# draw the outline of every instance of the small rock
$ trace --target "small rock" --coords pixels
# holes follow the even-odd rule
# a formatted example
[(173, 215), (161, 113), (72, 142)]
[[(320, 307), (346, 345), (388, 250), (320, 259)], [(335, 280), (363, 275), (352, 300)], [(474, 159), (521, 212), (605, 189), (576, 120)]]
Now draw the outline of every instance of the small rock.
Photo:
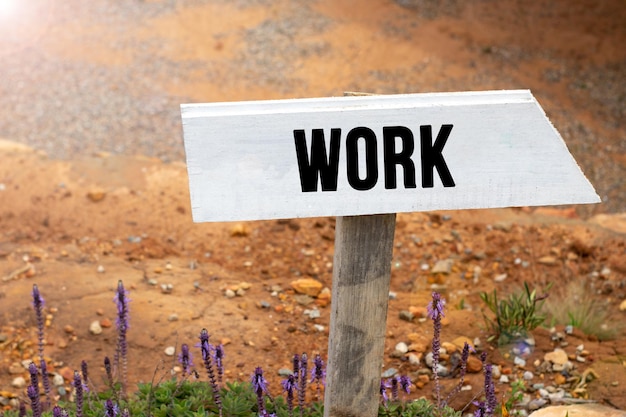
[(11, 383), (11, 386), (15, 388), (24, 388), (26, 385), (27, 384), (25, 378), (20, 376), (15, 378), (14, 378)]
[(600, 277), (605, 278), (603, 279), (607, 279), (610, 277), (611, 273), (611, 269), (605, 266), (605, 268), (604, 266), (600, 272)]
[(101, 321), (96, 320), (94, 321), (92, 321), (89, 327), (89, 332), (92, 334), (97, 335), (101, 334), (103, 330), (101, 325), (100, 322)]
[(554, 377), (554, 383), (558, 385), (560, 385), (565, 384), (567, 380), (566, 377), (559, 373), (556, 373)]
[(107, 318), (104, 318), (100, 320), (100, 324), (102, 328), (111, 328), (113, 324), (111, 320)]
[(389, 291), (389, 300), (396, 300), (397, 298), (397, 293), (392, 291)]
[(525, 371), (523, 375), (524, 380), (529, 381), (533, 379), (534, 375), (533, 373), (529, 371)]
[(568, 415), (571, 417), (581, 416), (588, 417), (626, 417), (626, 412), (598, 404), (577, 404), (573, 405), (568, 405), (550, 406), (536, 411), (529, 415), (529, 417), (562, 417)]
[(514, 364), (519, 367), (522, 368), (526, 366), (526, 361), (523, 359), (517, 356), (515, 356), (514, 359)]
[(323, 325), (318, 324), (314, 324), (313, 326), (317, 332), (324, 332), (325, 328)]
[(75, 332), (74, 328), (70, 325), (65, 325), (63, 329), (65, 333), (69, 334), (73, 334)]
[(402, 320), (410, 322), (413, 321), (414, 317), (415, 317), (411, 312), (406, 310), (403, 310), (399, 312), (399, 318)]
[(305, 309), (303, 312), (304, 315), (308, 315), (310, 319), (315, 319), (320, 317), (321, 315), (320, 311), (317, 309)]
[(534, 399), (529, 402), (528, 407), (529, 410), (532, 411), (536, 410), (542, 407), (548, 403), (549, 402), (545, 399), (541, 398), (537, 399)]
[(90, 201), (94, 202), (98, 202), (102, 201), (105, 197), (106, 196), (106, 192), (101, 189), (97, 188), (91, 190), (87, 192), (87, 197)]
[(556, 257), (552, 256), (543, 256), (538, 259), (537, 262), (543, 265), (549, 266), (553, 266), (557, 264), (558, 260)]
[(236, 295), (234, 291), (230, 289), (226, 289), (224, 293), (224, 295), (228, 298), (234, 298)]
[(381, 374), (382, 379), (383, 378), (389, 378), (397, 374), (398, 372), (399, 371), (395, 368), (390, 368), (386, 370)]
[(55, 386), (60, 386), (64, 385), (64, 380), (63, 376), (57, 373), (55, 373), (52, 379), (52, 384)]
[(624, 300), (620, 303), (619, 310), (622, 311), (626, 311), (626, 299)]
[(167, 284), (161, 284), (161, 290), (163, 294), (169, 294), (172, 292), (173, 288), (173, 284), (169, 283)]
[(478, 373), (482, 371), (482, 363), (479, 359), (474, 356), (470, 356), (468, 357), (467, 366), (467, 372), (470, 373)]
[(411, 365), (418, 366), (420, 365), (421, 355), (414, 353), (410, 353), (408, 356), (408, 360)]
[(440, 260), (436, 262), (436, 263), (430, 272), (432, 274), (443, 274), (447, 275), (451, 273), (454, 262), (454, 260), (452, 259), (447, 259), (443, 260)]
[(103, 265), (99, 265), (97, 268), (97, 273), (104, 273), (105, 271), (105, 269)]
[(298, 293), (308, 295), (312, 297), (315, 297), (322, 291), (323, 285), (322, 283), (314, 279), (310, 278), (303, 278), (290, 282), (291, 287)]
[(267, 309), (271, 308), (271, 304), (268, 302), (264, 300), (261, 300), (259, 304), (260, 307), (266, 309)]
[(403, 342), (399, 342), (395, 347), (395, 350), (402, 353), (402, 354), (406, 354), (407, 353), (409, 349), (407, 344)]
[(499, 379), (499, 382), (504, 384), (505, 383), (509, 383), (509, 379), (507, 375), (501, 375)]
[(173, 346), (167, 346), (164, 351), (165, 355), (169, 356), (173, 356), (175, 353), (175, 347)]
[(544, 355), (544, 360), (550, 362), (554, 364), (563, 365), (569, 360), (567, 354), (564, 350), (557, 348), (552, 352), (549, 352)]
[(293, 371), (290, 369), (286, 368), (282, 368), (278, 370), (278, 375), (282, 377), (287, 377), (293, 374)]
[(494, 282), (502, 282), (507, 279), (508, 275), (505, 273), (497, 275), (494, 278)]

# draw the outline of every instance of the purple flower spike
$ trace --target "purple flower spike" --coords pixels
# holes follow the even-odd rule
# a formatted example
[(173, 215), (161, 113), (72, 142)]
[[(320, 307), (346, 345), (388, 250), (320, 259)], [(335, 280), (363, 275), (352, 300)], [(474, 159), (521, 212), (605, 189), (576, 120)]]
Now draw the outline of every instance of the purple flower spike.
[(412, 382), (410, 377), (405, 375), (406, 376), (401, 376), (400, 380), (400, 384), (402, 388), (402, 389), (406, 394), (410, 394), (410, 393)]
[(53, 409), (53, 417), (68, 417), (67, 411), (58, 406), (55, 406)]
[(385, 407), (387, 407), (387, 406), (389, 399), (387, 392), (387, 389), (391, 387), (391, 386), (387, 380), (381, 379), (380, 384), (380, 392), (381, 398)]
[(399, 399), (399, 376), (395, 376), (390, 379), (391, 388), (392, 400), (394, 401), (398, 401)]
[(89, 392), (88, 383), (88, 367), (87, 363), (84, 359), (81, 363), (81, 370), (83, 385), (83, 389), (85, 392)]
[(439, 293), (433, 291), (432, 296), (432, 301), (428, 303), (427, 309), (427, 313), (428, 317), (432, 320), (440, 319), (440, 318), (444, 317), (444, 308), (446, 303)]
[(293, 417), (293, 408), (294, 393), (298, 388), (298, 387), (295, 381), (295, 376), (292, 374), (282, 381), (283, 390), (287, 393), (287, 401), (289, 413), (289, 417)]
[(219, 416), (221, 417), (223, 412), (222, 404), (218, 386), (213, 368), (211, 351), (213, 348), (209, 341), (209, 335), (207, 329), (202, 329), (200, 336), (200, 345), (204, 364), (209, 378), (213, 393), (213, 397), (214, 401), (218, 408)]
[(42, 417), (42, 407), (39, 398), (40, 395), (37, 387), (33, 385), (29, 385), (27, 389), (27, 394), (30, 400), (33, 413), (33, 417)]
[(311, 378), (310, 382), (313, 383), (315, 380), (316, 386), (316, 400), (320, 401), (321, 395), (321, 386), (325, 386), (325, 379), (326, 373), (324, 367), (324, 362), (319, 354), (317, 354), (314, 359), (314, 366), (311, 371)]
[(75, 391), (76, 417), (83, 417), (83, 383), (79, 372), (75, 371), (74, 374), (74, 379), (73, 383)]
[(105, 374), (106, 372), (107, 382), (108, 384), (110, 389), (113, 390), (114, 386), (112, 371), (111, 361), (110, 361), (109, 357), (105, 356), (104, 360)]
[(257, 396), (257, 400), (258, 412), (260, 416), (265, 416), (267, 413), (265, 409), (264, 395), (269, 395), (268, 385), (267, 381), (263, 375), (263, 371), (261, 367), (257, 367), (254, 372), (251, 378), (251, 382), (253, 390)]
[(224, 350), (223, 345), (219, 344), (221, 345), (216, 346), (214, 352), (214, 357), (216, 365), (217, 371), (217, 377), (218, 383), (221, 383), (223, 378), (224, 370), (223, 362), (224, 356)]
[(439, 359), (441, 344), (440, 338), (441, 328), (441, 320), (444, 316), (443, 310), (444, 312), (445, 301), (438, 292), (432, 292), (432, 301), (427, 305), (428, 317), (433, 320), (432, 362), (432, 370), (435, 383), (434, 390), (437, 401), (436, 405), (437, 409), (441, 409), (442, 402), (441, 399), (441, 389), (439, 381)]
[(37, 388), (38, 391), (39, 382), (38, 371), (38, 370), (36, 365), (32, 362), (31, 361), (28, 368), (30, 376), (31, 381), (31, 385)]
[(119, 409), (118, 405), (114, 403), (111, 399), (107, 399), (105, 403), (105, 417), (117, 417), (119, 413)]
[(43, 298), (40, 293), (37, 285), (34, 283), (32, 292), (33, 302), (33, 308), (34, 306), (37, 321), (38, 337), (38, 343), (40, 361), (44, 359), (44, 330), (45, 324), (43, 312), (43, 308), (45, 303)]
[(122, 281), (118, 281), (118, 285), (114, 301), (116, 303), (118, 311), (118, 316), (116, 322), (118, 332), (118, 336), (115, 359), (115, 363), (119, 370), (121, 361), (122, 377), (122, 389), (124, 393), (126, 393), (127, 383), (127, 353), (128, 349), (127, 336), (127, 332), (129, 328), (129, 317), (128, 302), (130, 301), (127, 296), (127, 292), (124, 288)]
[(179, 363), (181, 363), (183, 372), (183, 376), (188, 375), (191, 367), (193, 366), (192, 355), (187, 344), (181, 344), (181, 352), (178, 358)]
[(300, 416), (302, 417), (304, 412), (306, 395), (306, 388), (308, 368), (308, 358), (305, 352), (300, 356), (300, 363), (299, 370), (300, 372), (299, 379), (298, 400), (300, 408)]

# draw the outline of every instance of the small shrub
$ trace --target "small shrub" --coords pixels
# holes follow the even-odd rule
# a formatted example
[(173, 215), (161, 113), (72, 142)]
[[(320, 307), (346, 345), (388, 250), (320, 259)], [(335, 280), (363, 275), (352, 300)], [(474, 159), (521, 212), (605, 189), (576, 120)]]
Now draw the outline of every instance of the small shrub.
[[(547, 292), (538, 297), (536, 288), (532, 292), (525, 281), (523, 291), (519, 291), (509, 295), (508, 299), (498, 299), (497, 291), (495, 289), (491, 294), (484, 292), (479, 293), (481, 299), (494, 316), (493, 318), (489, 317), (483, 313), (485, 321), (489, 330), (493, 334), (489, 340), (496, 340), (499, 346), (506, 344), (511, 340), (515, 339), (521, 334), (523, 335), (528, 333), (545, 322), (546, 315), (540, 313), (544, 301), (548, 296)], [(550, 285), (546, 288), (546, 292), (552, 286)]]

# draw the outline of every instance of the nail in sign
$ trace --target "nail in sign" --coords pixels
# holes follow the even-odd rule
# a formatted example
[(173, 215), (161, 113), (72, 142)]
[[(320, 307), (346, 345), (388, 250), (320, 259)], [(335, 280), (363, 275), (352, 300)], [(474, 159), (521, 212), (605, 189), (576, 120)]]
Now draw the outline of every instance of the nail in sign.
[(346, 97), (181, 105), (194, 222), (358, 215), (435, 210), (594, 203), (601, 201), (529, 90)]

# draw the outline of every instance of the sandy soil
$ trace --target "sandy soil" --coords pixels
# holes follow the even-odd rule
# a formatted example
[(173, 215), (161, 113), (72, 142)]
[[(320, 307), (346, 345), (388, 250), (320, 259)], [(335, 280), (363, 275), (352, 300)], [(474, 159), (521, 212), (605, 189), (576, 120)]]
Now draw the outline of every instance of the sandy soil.
[[(60, 7), (41, 0), (18, 26), (13, 20), (0, 28), (12, 34), (0, 41), (2, 64), (0, 135), (12, 140), (0, 145), (0, 323), (5, 340), (0, 342), (0, 395), (24, 397), (24, 390), (10, 385), (23, 371), (9, 372), (13, 364), (36, 356), (35, 320), (28, 295), (36, 282), (45, 297), (49, 323), (46, 329), (46, 353), (55, 372), (68, 372), (87, 359), (99, 384), (103, 355), (113, 356), (115, 344), (113, 292), (120, 278), (131, 292), (130, 377), (132, 382), (168, 375), (176, 360), (163, 354), (165, 347), (195, 342), (203, 326), (226, 347), (227, 377), (246, 380), (256, 365), (270, 369), (272, 387), (278, 392), (278, 369), (288, 367), (293, 353), (327, 353), (329, 309), (323, 297), (305, 300), (290, 287), (293, 280), (310, 277), (331, 288), (334, 218), (221, 224), (192, 224), (178, 110), (178, 103), (337, 95), (349, 90), (379, 93), (531, 88), (602, 197), (602, 205), (556, 209), (515, 209), (398, 215), (391, 287), (398, 297), (390, 301), (384, 366), (415, 376), (424, 368), (392, 354), (397, 342), (414, 342), (417, 354), (431, 343), (429, 323), (400, 320), (400, 311), (425, 307), (433, 284), (439, 284), (450, 308), (443, 340), (478, 337), (486, 344), (479, 292), (495, 289), (505, 295), (527, 281), (539, 287), (554, 282), (549, 299), (558, 305), (576, 304), (581, 292), (603, 307), (607, 329), (616, 331), (614, 340), (602, 341), (577, 329), (564, 349), (571, 355), (581, 343), (588, 352), (585, 362), (577, 362), (572, 378), (591, 368), (599, 375), (578, 394), (626, 410), (626, 337), (620, 305), (626, 298), (625, 165), (626, 144), (623, 138), (625, 9), (619, 1), (597, 2), (482, 2), (370, 1), (365, 8), (350, 2), (257, 1), (133, 2), (124, 13), (115, 5)], [(519, 376), (526, 370), (536, 372), (535, 381), (555, 385), (555, 373), (540, 373), (534, 363), (557, 346), (546, 329), (536, 330), (537, 347), (523, 370), (488, 346), (490, 360)], [(454, 260), (450, 274), (434, 276), (426, 270), (445, 258)], [(101, 321), (106, 328), (98, 336), (88, 332), (91, 321)], [(245, 288), (243, 296), (225, 297), (226, 290)], [(313, 320), (303, 311), (316, 307), (322, 315)], [(432, 382), (412, 394), (430, 396)], [(461, 407), (472, 397), (467, 392), (454, 400)], [(472, 374), (469, 383), (479, 391), (480, 375)], [(571, 393), (577, 387), (574, 379), (561, 386)], [(510, 385), (498, 384), (499, 396), (505, 395)], [(173, 284), (172, 292), (164, 293), (160, 284)]]

